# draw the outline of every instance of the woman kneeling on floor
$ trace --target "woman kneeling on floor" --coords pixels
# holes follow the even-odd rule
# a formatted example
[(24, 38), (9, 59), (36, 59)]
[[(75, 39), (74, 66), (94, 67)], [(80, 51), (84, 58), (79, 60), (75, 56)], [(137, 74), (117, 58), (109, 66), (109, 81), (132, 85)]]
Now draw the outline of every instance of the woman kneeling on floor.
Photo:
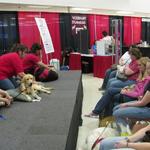
[(23, 64), (24, 70), (25, 73), (29, 73), (35, 76), (36, 80), (39, 81), (45, 82), (48, 81), (53, 81), (58, 79), (58, 74), (54, 69), (47, 65), (43, 63), (42, 64), (41, 58), (42, 48), (40, 44), (36, 43), (32, 45), (30, 53), (25, 56), (23, 60)]

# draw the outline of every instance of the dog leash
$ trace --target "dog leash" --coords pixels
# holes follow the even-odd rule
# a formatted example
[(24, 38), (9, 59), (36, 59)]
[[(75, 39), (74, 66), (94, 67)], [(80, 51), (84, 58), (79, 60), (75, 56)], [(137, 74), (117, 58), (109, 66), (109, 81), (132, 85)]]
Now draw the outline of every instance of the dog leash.
[(107, 120), (105, 128), (103, 130), (98, 138), (96, 139), (91, 148), (91, 150), (93, 150), (99, 142), (103, 140), (104, 138), (101, 137), (107, 128), (109, 124), (109, 122)]
[[(22, 91), (14, 97), (12, 98), (14, 99), (23, 93), (26, 89), (25, 89)], [(30, 85), (29, 86), (29, 87), (33, 85), (32, 84)]]

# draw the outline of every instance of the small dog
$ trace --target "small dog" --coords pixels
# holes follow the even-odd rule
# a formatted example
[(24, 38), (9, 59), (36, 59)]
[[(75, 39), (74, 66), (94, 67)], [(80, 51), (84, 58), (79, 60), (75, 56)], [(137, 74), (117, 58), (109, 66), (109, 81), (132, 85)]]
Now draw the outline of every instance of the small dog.
[(30, 74), (26, 74), (26, 76), (25, 74), (21, 81), (21, 85), (20, 87), (23, 95), (25, 95), (29, 101), (33, 101), (33, 99), (37, 99), (35, 100), (40, 101), (41, 99), (41, 97), (40, 97), (36, 94), (40, 91), (50, 94), (51, 92), (50, 90), (53, 88), (47, 88), (41, 85), (36, 82), (34, 76)]

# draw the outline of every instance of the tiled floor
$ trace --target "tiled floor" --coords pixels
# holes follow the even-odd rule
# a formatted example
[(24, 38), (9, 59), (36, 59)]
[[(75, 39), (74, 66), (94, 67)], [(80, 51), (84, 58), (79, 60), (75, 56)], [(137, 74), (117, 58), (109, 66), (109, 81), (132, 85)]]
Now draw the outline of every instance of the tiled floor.
[(76, 150), (86, 150), (83, 148), (87, 136), (92, 130), (98, 127), (98, 123), (99, 123), (98, 119), (94, 118), (90, 118), (84, 117), (84, 115), (90, 113), (93, 108), (97, 102), (100, 98), (101, 96), (101, 92), (97, 89), (101, 86), (103, 79), (98, 78), (94, 77), (93, 78), (93, 74), (84, 74), (82, 75), (83, 87), (84, 95), (83, 100), (82, 117), (83, 121), (82, 126), (79, 127), (79, 131), (78, 136), (77, 146)]

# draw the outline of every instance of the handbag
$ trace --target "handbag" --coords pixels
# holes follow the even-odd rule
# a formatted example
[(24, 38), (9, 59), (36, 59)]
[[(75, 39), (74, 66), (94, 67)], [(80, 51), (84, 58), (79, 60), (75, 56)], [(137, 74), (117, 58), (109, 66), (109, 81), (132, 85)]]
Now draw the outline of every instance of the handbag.
[(116, 76), (117, 78), (118, 79), (124, 81), (126, 81), (128, 78), (125, 74), (118, 71), (117, 72)]
[(117, 71), (116, 75), (117, 79), (124, 81), (125, 81), (129, 78), (125, 75), (124, 70), (124, 69), (128, 61), (128, 60), (123, 64), (125, 65), (117, 65)]

